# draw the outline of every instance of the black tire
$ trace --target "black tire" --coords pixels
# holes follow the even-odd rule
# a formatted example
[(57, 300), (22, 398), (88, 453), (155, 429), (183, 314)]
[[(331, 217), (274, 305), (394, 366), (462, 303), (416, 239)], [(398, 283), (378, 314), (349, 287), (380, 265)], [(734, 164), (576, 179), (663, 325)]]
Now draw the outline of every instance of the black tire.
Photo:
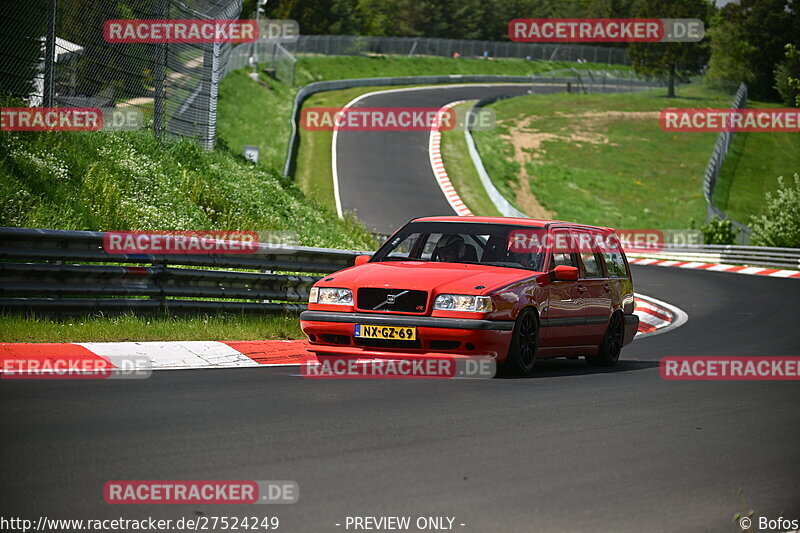
[(510, 375), (528, 375), (534, 370), (539, 344), (539, 323), (537, 314), (532, 309), (524, 309), (518, 316), (514, 328), (507, 358), (501, 369), (503, 374)]
[(625, 329), (623, 316), (621, 312), (616, 312), (610, 317), (606, 332), (599, 346), (598, 354), (594, 356), (587, 356), (586, 360), (590, 365), (597, 366), (614, 366), (617, 362), (619, 358), (624, 340)]

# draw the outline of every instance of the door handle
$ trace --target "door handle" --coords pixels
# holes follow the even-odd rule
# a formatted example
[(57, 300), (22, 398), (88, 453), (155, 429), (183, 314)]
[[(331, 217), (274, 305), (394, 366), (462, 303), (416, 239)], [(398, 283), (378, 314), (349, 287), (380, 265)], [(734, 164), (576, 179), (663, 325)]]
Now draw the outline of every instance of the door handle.
[(577, 287), (577, 291), (581, 293), (586, 292), (587, 288), (584, 286), (580, 285), (578, 286)]
[(604, 288), (605, 291), (611, 291), (611, 286), (608, 284), (604, 284), (603, 288)]

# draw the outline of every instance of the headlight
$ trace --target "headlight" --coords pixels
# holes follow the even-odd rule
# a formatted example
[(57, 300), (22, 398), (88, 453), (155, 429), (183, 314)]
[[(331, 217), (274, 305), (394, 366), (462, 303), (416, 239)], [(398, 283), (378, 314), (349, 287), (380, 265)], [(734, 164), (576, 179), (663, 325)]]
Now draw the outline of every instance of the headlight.
[(352, 305), (353, 301), (351, 289), (338, 288), (316, 287), (312, 287), (309, 297), (309, 303), (316, 303), (330, 305)]
[(448, 310), (457, 311), (480, 312), (488, 312), (492, 310), (491, 298), (488, 296), (462, 295), (450, 294), (442, 294), (437, 297), (434, 303), (434, 310)]

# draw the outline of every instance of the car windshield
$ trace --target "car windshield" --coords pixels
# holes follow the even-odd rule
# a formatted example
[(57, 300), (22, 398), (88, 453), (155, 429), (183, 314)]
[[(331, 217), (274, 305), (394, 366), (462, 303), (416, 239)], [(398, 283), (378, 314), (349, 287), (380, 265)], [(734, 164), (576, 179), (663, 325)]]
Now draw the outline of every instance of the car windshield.
[(537, 245), (518, 246), (519, 233), (531, 238), (524, 243), (544, 242), (539, 237), (545, 232), (544, 228), (498, 224), (486, 224), (470, 222), (412, 222), (391, 237), (374, 255), (372, 262), (408, 261), (479, 264), (539, 271), (543, 268), (545, 257), (544, 249)]

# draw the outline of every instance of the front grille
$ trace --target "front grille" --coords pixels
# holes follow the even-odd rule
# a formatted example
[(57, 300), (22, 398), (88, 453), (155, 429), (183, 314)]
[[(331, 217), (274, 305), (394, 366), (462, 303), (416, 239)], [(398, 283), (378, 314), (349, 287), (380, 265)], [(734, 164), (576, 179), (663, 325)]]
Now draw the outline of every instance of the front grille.
[(461, 346), (461, 341), (447, 340), (431, 340), (429, 345), (432, 350), (448, 350), (455, 349)]
[(376, 288), (360, 288), (357, 292), (357, 305), (358, 309), (366, 311), (397, 312), (421, 314), (425, 312), (427, 301), (427, 292), (415, 290)]
[(357, 346), (373, 347), (396, 348), (421, 348), (421, 342), (418, 340), (412, 341), (408, 341), (392, 339), (381, 339), (361, 338), (355, 337), (354, 342)]
[(324, 341), (332, 344), (349, 345), (350, 343), (350, 337), (346, 335), (330, 334), (322, 334), (321, 336)]

